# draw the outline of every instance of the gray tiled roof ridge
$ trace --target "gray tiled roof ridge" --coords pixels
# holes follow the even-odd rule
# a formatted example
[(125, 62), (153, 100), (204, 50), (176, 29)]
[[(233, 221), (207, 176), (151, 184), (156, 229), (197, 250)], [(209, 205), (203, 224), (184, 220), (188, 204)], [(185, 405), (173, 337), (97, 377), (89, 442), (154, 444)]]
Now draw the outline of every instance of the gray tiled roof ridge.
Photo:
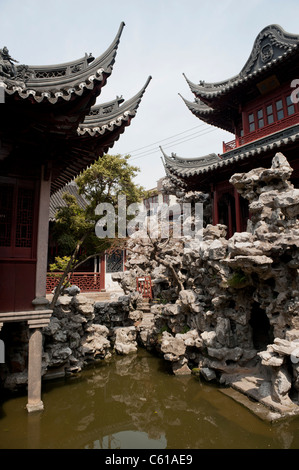
[[(288, 57), (299, 52), (299, 35), (288, 33), (280, 26), (275, 23), (264, 28), (257, 37), (250, 55), (246, 63), (240, 72), (232, 77), (223, 81), (209, 83), (201, 80), (198, 85), (191, 81), (183, 74), (191, 90), (198, 98), (202, 96), (206, 98), (211, 97), (215, 97), (225, 93), (230, 90), (270, 69), (279, 62), (283, 61)], [(269, 61), (266, 61), (264, 65), (253, 70), (254, 66), (257, 62), (257, 58), (261, 52), (261, 42), (265, 37), (269, 37), (269, 46), (274, 45), (279, 47), (282, 52), (277, 57), (273, 56)]]
[(43, 66), (27, 66), (26, 77), (13, 79), (0, 76), (1, 85), (5, 88), (5, 92), (11, 95), (17, 92), (21, 98), (25, 99), (32, 96), (37, 102), (41, 102), (45, 99), (54, 104), (61, 98), (69, 102), (73, 94), (82, 95), (84, 88), (93, 89), (95, 81), (100, 81), (104, 80), (104, 75), (109, 76), (112, 72), (119, 43), (121, 34), (125, 24), (122, 22), (115, 38), (111, 44), (105, 52), (97, 58), (93, 58), (91, 54), (87, 54), (82, 58), (73, 61), (55, 65)]
[[(186, 177), (211, 171), (230, 165), (236, 162), (264, 152), (270, 149), (277, 149), (292, 142), (299, 140), (299, 123), (288, 128), (287, 128), (249, 143), (218, 156), (218, 161), (204, 165), (196, 165), (190, 166), (191, 159), (186, 159), (186, 165), (182, 164), (184, 159), (180, 158), (180, 164), (177, 158), (172, 158), (164, 154), (165, 165), (169, 171), (179, 176), (184, 176)], [(205, 157), (199, 157), (193, 160), (195, 162)]]
[[(107, 130), (113, 130), (115, 125), (120, 125), (122, 121), (127, 120), (130, 116), (134, 116), (136, 113), (142, 98), (149, 83), (152, 77), (149, 76), (145, 84), (140, 91), (129, 100), (125, 101), (121, 98), (117, 98), (113, 101), (96, 106), (91, 108), (91, 114), (94, 110), (99, 112), (94, 115), (90, 114), (84, 118), (83, 123), (79, 124), (78, 134), (82, 135), (88, 132), (92, 136), (97, 133), (102, 134)], [(110, 113), (103, 115), (103, 110), (109, 108), (109, 106), (112, 108)], [(118, 105), (122, 102), (124, 103), (120, 106)]]

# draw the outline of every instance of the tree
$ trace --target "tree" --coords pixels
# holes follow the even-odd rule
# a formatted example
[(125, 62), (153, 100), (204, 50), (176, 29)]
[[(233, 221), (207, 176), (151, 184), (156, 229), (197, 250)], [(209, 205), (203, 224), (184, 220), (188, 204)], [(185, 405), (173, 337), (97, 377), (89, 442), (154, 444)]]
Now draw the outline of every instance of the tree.
[[(125, 196), (127, 205), (138, 202), (147, 196), (147, 192), (133, 181), (140, 168), (128, 164), (130, 156), (112, 155), (106, 154), (78, 176), (75, 181), (79, 189), (79, 194), (83, 195), (86, 201), (86, 208), (80, 207), (75, 197), (69, 194), (65, 193), (63, 197), (67, 205), (58, 209), (52, 236), (60, 248), (60, 253), (63, 257), (64, 269), (51, 303), (52, 308), (56, 303), (57, 299), (66, 283), (69, 273), (73, 271), (81, 264), (91, 257), (102, 253), (109, 248), (123, 246), (125, 239), (119, 239), (117, 230), (113, 239), (107, 237), (103, 238), (98, 238), (95, 233), (95, 224), (100, 217), (96, 215), (96, 207), (103, 203), (110, 203), (116, 212), (118, 209), (119, 195)], [(54, 270), (58, 263), (56, 263), (49, 267)]]

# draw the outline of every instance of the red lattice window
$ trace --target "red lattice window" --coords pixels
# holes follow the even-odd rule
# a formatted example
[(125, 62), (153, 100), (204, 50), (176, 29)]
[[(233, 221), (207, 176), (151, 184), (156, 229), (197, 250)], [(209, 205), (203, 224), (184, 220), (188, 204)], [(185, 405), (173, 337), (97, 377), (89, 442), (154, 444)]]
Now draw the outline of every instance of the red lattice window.
[(16, 234), (15, 247), (26, 247), (28, 248), (32, 246), (33, 225), (34, 203), (34, 192), (32, 189), (20, 188), (18, 193), (17, 210), (16, 230)]
[(34, 222), (35, 204), (35, 190), (31, 184), (27, 182), (21, 186), (17, 182), (14, 184), (4, 183), (0, 185), (0, 256), (6, 258), (22, 257), (31, 259), (33, 255)]
[(13, 200), (13, 186), (9, 185), (3, 185), (0, 190), (0, 246), (4, 247), (8, 247), (11, 245), (12, 225)]

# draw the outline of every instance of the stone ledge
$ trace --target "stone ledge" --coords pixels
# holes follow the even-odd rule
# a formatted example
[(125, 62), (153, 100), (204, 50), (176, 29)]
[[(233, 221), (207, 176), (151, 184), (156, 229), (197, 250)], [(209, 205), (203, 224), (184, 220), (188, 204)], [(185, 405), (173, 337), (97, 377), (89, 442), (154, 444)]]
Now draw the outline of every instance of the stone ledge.
[(230, 391), (225, 394), (230, 394), (232, 398), (238, 397), (237, 401), (238, 401), (264, 419), (272, 422), (281, 419), (299, 415), (299, 407), (295, 403), (290, 405), (284, 404), (274, 401), (269, 392), (265, 397), (260, 389), (261, 385), (265, 389), (268, 384), (269, 391), (271, 385), (265, 378), (255, 373), (250, 374), (239, 374), (235, 376), (235, 378), (227, 376), (226, 384), (231, 388), (225, 389)]
[(29, 413), (39, 411), (43, 411), (44, 409), (44, 405), (42, 401), (38, 402), (40, 403), (33, 404), (29, 404), (29, 402), (26, 406), (27, 410)]
[(53, 311), (49, 309), (45, 309), (43, 310), (22, 311), (18, 312), (10, 312), (0, 313), (0, 328), (6, 322), (20, 322), (27, 321), (30, 328), (42, 328), (48, 324), (52, 315)]
[(220, 392), (229, 397), (241, 405), (245, 407), (259, 418), (263, 420), (268, 422), (272, 422), (276, 421), (282, 417), (280, 413), (274, 412), (270, 410), (264, 405), (254, 400), (252, 400), (243, 393), (236, 390), (232, 388), (225, 388), (223, 389), (219, 389)]

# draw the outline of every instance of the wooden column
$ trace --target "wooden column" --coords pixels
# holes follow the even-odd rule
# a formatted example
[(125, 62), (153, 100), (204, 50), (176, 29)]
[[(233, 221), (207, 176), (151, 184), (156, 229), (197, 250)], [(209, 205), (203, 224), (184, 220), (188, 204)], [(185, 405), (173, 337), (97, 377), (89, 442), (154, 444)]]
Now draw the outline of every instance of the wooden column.
[(228, 238), (231, 238), (233, 234), (232, 214), (232, 202), (229, 198), (228, 207)]
[(105, 277), (106, 273), (105, 262), (105, 253), (102, 257), (101, 255), (100, 264), (100, 291), (105, 290)]
[(240, 200), (240, 195), (236, 189), (235, 187), (234, 189), (235, 207), (236, 225), (236, 230), (237, 232), (241, 232), (242, 230), (241, 211)]
[(45, 174), (44, 168), (42, 168), (39, 203), (38, 222), (37, 245), (37, 253), (36, 276), (36, 287), (35, 294), (36, 298), (45, 297), (46, 295), (46, 284), (47, 268), (48, 246), (49, 215), (50, 193), (51, 182), (50, 178), (45, 179), (44, 172)]
[(217, 225), (219, 222), (218, 202), (218, 192), (216, 186), (213, 186), (213, 225)]
[(42, 355), (43, 348), (42, 345), (42, 328), (49, 323), (49, 315), (53, 312), (50, 310), (46, 310), (48, 303), (46, 296), (46, 285), (47, 269), (48, 247), (49, 215), (51, 181), (50, 174), (45, 167), (41, 167), (41, 172), (39, 202), (38, 217), (37, 244), (37, 259), (36, 270), (35, 293), (35, 298), (32, 302), (37, 315), (36, 319), (32, 319), (28, 320), (29, 332), (28, 378), (28, 402), (26, 406), (29, 412), (44, 410), (44, 406), (41, 397), (41, 385), (42, 379), (41, 375)]

